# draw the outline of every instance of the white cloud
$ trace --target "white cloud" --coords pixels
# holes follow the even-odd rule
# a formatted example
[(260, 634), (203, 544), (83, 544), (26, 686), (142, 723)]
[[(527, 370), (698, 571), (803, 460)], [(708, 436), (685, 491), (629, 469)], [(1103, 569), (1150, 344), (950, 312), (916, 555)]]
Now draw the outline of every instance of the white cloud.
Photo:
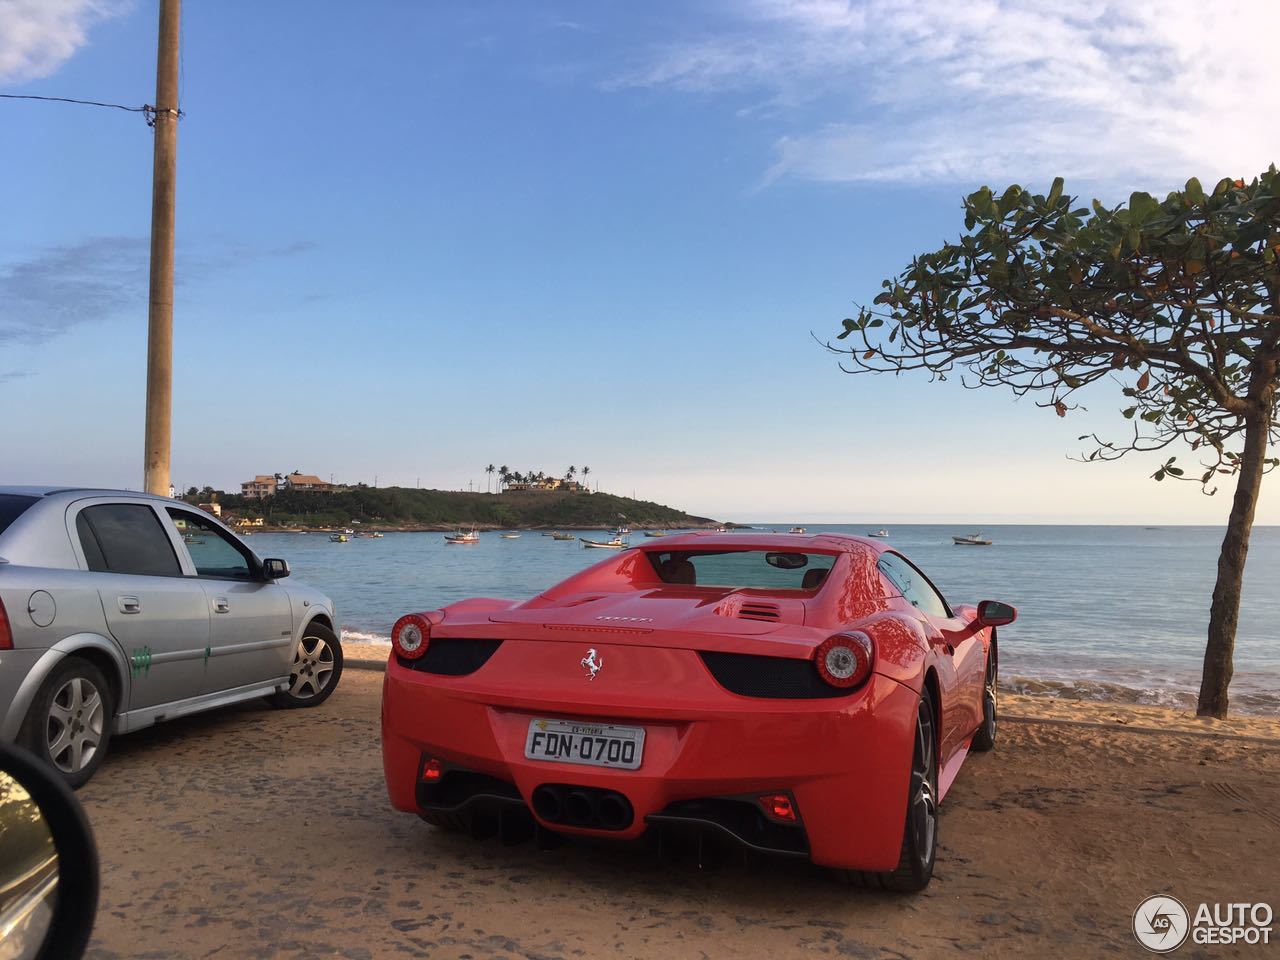
[(82, 46), (87, 42), (89, 28), (101, 20), (118, 14), (131, 5), (125, 0), (0, 0), (0, 82), (20, 82), (45, 77), (53, 73)]
[(752, 0), (725, 8), (729, 21), (717, 33), (676, 43), (614, 81), (613, 86), (667, 87), (711, 95), (731, 93), (762, 98), (768, 110), (740, 109), (739, 113), (787, 130), (777, 141), (778, 158), (766, 179), (788, 176), (821, 181), (1020, 180), (1044, 185), (1052, 177), (1168, 188), (1195, 174), (1207, 182), (1223, 176), (1249, 176), (1280, 159), (1280, 130), (1266, 105), (1280, 83), (1280, 60), (1273, 47), (1280, 30), (1280, 5), (1272, 0), (1133, 0), (1129, 2), (1020, 0)]

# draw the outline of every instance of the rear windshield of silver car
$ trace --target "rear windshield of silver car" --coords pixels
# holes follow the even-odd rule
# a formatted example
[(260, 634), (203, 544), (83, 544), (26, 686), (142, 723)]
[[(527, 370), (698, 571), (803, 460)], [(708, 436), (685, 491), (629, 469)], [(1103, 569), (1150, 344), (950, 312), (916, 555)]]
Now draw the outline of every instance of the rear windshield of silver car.
[(0, 535), (12, 524), (12, 522), (38, 500), (38, 497), (10, 494), (0, 494)]
[(668, 584), (738, 589), (789, 590), (812, 591), (822, 586), (836, 559), (834, 554), (772, 550), (689, 550), (685, 551), (648, 551), (648, 557), (660, 579)]

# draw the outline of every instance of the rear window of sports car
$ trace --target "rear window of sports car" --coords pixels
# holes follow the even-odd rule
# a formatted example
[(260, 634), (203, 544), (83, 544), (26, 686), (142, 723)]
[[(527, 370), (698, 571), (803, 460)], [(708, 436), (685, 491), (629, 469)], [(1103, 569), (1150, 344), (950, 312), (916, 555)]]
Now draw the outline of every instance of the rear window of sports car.
[(822, 553), (756, 550), (737, 550), (733, 551), (651, 551), (647, 555), (662, 582), (675, 585), (768, 590), (815, 590), (823, 584), (836, 559), (835, 555)]
[(0, 534), (2, 534), (13, 521), (35, 503), (38, 498), (28, 496), (8, 494), (0, 494)]

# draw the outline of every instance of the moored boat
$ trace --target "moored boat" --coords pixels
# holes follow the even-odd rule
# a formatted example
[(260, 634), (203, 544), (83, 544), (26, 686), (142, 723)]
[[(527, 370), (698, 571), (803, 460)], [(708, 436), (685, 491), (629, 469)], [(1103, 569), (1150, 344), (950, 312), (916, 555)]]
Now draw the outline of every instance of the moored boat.
[(445, 536), (445, 542), (449, 544), (460, 545), (478, 544), (480, 538), (477, 530), (473, 529), (465, 532), (460, 531), (455, 534)]
[(881, 528), (882, 529), (868, 532), (867, 536), (875, 538), (888, 538), (890, 535), (888, 530)]
[(985, 546), (992, 545), (993, 541), (989, 539), (985, 539), (979, 531), (966, 536), (953, 536), (953, 541), (955, 545), (964, 545)]
[(512, 532), (513, 533), (499, 533), (500, 538), (505, 539), (519, 539), (521, 534)]
[(789, 529), (788, 533), (793, 534), (806, 534), (807, 532), (806, 528), (801, 526), (795, 526)]
[(571, 533), (556, 532), (552, 534), (553, 539), (559, 541), (572, 541), (577, 538)]
[(608, 541), (598, 541), (585, 538), (580, 538), (585, 548), (616, 549), (622, 549), (628, 546), (625, 540), (619, 537), (615, 537)]
[(346, 534), (340, 533), (336, 533), (329, 536), (330, 542), (349, 542), (349, 538)]
[(653, 538), (658, 537), (663, 537), (668, 535), (668, 531), (664, 530), (644, 530), (644, 536)]

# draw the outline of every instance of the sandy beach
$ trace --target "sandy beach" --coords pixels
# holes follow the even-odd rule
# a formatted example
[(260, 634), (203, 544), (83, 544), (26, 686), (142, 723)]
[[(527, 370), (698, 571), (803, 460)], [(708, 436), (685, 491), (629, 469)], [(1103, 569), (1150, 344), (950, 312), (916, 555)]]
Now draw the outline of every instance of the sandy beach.
[[(1271, 803), (1280, 773), (1280, 721), (1254, 719), (1219, 726), (1142, 708), (1112, 708), (1021, 698), (1005, 704), (1006, 712), (1072, 723), (1006, 722), (996, 752), (971, 758), (943, 808), (941, 847), (934, 882), (923, 895), (903, 897), (847, 889), (808, 864), (732, 857), (702, 869), (690, 859), (660, 860), (646, 847), (571, 844), (551, 851), (449, 835), (390, 809), (384, 795), (378, 740), (380, 673), (351, 668), (333, 698), (315, 711), (276, 711), (254, 704), (161, 725), (114, 741), (110, 759), (81, 794), (103, 853), (102, 897), (91, 958), (317, 957), (552, 958), (589, 957), (920, 957), (975, 952), (997, 957), (1138, 955), (1128, 924), (1135, 905), (1151, 893), (1168, 892), (1188, 902), (1274, 898), (1280, 823)], [(1184, 733), (1183, 728), (1251, 737), (1277, 738), (1269, 743)], [(1165, 734), (1133, 733), (1133, 729), (1163, 724)]]

